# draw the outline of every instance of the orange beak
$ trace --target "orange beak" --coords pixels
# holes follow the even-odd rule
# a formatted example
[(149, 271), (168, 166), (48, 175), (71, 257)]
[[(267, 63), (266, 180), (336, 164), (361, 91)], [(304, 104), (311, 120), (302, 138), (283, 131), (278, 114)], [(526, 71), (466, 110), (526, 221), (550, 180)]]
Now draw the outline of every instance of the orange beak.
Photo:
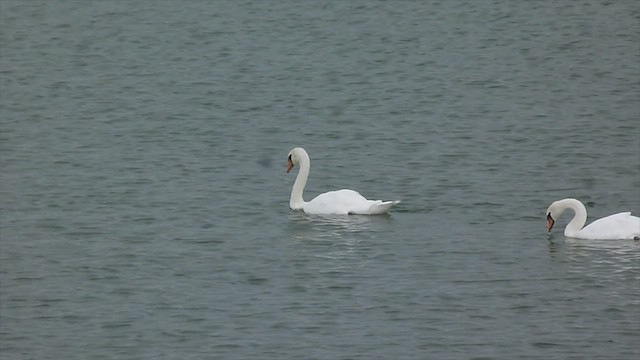
[(294, 165), (290, 158), (288, 161), (288, 167), (286, 172), (288, 173), (292, 170), (294, 166)]
[(550, 232), (553, 227), (555, 222), (553, 218), (549, 215), (547, 215), (547, 231)]

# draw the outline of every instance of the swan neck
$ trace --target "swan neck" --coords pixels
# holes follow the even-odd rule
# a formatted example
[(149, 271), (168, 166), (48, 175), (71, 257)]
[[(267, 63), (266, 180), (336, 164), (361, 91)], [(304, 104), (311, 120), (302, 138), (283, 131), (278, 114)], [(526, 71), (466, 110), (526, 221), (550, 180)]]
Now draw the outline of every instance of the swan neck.
[(293, 186), (290, 199), (290, 208), (295, 210), (303, 207), (304, 203), (303, 196), (303, 192), (306, 185), (310, 170), (310, 160), (307, 154), (303, 153), (300, 158), (299, 165), (299, 171)]
[(573, 199), (565, 199), (562, 204), (564, 208), (568, 208), (574, 210), (574, 216), (572, 220), (568, 223), (565, 229), (565, 236), (572, 237), (583, 228), (586, 223), (587, 217), (587, 212), (585, 207), (580, 201)]

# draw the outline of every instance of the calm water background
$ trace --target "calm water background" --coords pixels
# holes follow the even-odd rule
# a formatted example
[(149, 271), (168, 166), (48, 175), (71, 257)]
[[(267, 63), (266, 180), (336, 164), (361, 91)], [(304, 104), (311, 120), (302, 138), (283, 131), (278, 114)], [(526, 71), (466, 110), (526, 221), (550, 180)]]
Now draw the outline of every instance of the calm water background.
[[(626, 209), (640, 214), (640, 3), (636, 1), (213, 1), (0, 1), (0, 221), (0, 358), (7, 359), (631, 359), (640, 357), (640, 245), (633, 241), (584, 241), (565, 239), (561, 232), (571, 215), (565, 215), (549, 238), (543, 212), (552, 200), (574, 196), (587, 204), (590, 220)], [(305, 146), (313, 161), (306, 199), (331, 189), (352, 188), (371, 198), (404, 200), (390, 216), (315, 217), (289, 211), (288, 198), (295, 174), (285, 174), (287, 152), (294, 146)]]

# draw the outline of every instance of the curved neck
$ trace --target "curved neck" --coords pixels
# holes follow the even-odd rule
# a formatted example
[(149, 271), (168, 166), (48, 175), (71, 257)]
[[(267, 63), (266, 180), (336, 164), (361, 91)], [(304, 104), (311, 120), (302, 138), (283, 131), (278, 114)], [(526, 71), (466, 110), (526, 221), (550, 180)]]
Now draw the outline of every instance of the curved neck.
[(575, 199), (566, 199), (559, 201), (560, 208), (568, 208), (573, 210), (575, 214), (573, 218), (567, 225), (564, 232), (565, 236), (571, 237), (582, 229), (586, 223), (587, 217), (587, 212), (585, 206), (579, 201)]
[(304, 203), (303, 196), (303, 192), (306, 185), (310, 170), (310, 160), (307, 154), (303, 153), (300, 157), (299, 164), (299, 171), (295, 181), (291, 192), (290, 201), (290, 208), (295, 210), (303, 207)]

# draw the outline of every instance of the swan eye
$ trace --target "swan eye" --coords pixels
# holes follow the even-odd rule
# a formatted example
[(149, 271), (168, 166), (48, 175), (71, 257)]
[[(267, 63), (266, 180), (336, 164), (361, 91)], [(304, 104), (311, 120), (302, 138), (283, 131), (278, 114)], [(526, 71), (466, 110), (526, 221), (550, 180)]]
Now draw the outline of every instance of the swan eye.
[(292, 161), (292, 158), (291, 153), (288, 157), (288, 160), (291, 161)]
[(550, 213), (548, 213), (547, 216), (547, 220), (553, 220), (553, 219)]

